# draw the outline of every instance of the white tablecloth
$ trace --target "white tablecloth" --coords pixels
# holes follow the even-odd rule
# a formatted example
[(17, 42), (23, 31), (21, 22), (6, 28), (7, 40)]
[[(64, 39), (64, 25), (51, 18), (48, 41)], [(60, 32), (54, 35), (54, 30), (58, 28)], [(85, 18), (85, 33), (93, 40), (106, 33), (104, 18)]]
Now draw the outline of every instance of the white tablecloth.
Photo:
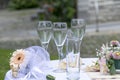
[[(54, 60), (52, 61), (51, 61), (47, 63), (48, 65), (51, 69), (45, 71), (46, 74), (50, 74), (54, 76), (55, 76), (56, 79), (54, 80), (67, 80), (66, 77), (66, 73), (65, 72), (63, 73), (57, 73), (53, 72), (53, 68), (54, 70), (57, 66), (58, 60)], [(80, 79), (81, 80), (91, 80), (89, 77), (82, 69), (86, 66), (90, 64), (92, 64), (92, 62), (98, 60), (95, 58), (84, 58), (83, 57), (82, 62), (84, 65), (81, 66)]]

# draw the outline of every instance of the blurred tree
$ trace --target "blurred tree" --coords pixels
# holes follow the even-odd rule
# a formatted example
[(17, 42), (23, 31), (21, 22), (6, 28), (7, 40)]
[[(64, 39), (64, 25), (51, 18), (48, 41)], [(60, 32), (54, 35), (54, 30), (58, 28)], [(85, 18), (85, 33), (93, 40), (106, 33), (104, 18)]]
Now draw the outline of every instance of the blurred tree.
[(37, 14), (39, 14), (39, 19), (42, 20), (50, 20), (54, 22), (58, 22), (56, 21), (62, 22), (66, 22), (68, 23), (68, 27), (70, 27), (70, 23), (71, 19), (76, 17), (77, 15), (77, 9), (76, 11), (77, 7), (76, 9), (77, 0), (10, 0), (9, 7), (13, 9), (18, 9), (16, 10), (22, 9), (31, 8), (40, 6), (41, 9), (40, 10)]
[[(76, 17), (77, 13), (76, 15), (77, 11), (76, 13), (77, 9), (76, 11), (76, 1), (78, 0), (42, 0), (43, 3), (42, 4), (44, 5), (40, 6), (48, 11), (46, 12), (48, 12), (50, 17), (47, 19), (53, 21), (57, 22), (55, 21), (67, 22), (68, 23), (68, 27), (70, 27), (70, 23), (71, 19)], [(46, 8), (45, 7), (46, 5)]]
[(40, 6), (39, 5), (39, 1), (37, 0), (10, 0), (9, 4), (9, 8), (18, 10), (21, 9), (32, 8)]

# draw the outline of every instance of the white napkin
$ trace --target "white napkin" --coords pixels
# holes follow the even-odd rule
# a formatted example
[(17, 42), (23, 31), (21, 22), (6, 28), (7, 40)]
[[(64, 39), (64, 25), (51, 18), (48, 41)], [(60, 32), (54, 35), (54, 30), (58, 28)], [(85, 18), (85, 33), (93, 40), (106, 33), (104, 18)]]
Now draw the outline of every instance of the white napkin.
[(45, 64), (45, 62), (50, 60), (50, 59), (49, 55), (47, 51), (44, 51), (46, 50), (38, 46), (33, 46), (25, 49), (25, 50), (29, 51), (30, 55), (31, 53), (30, 57), (31, 57), (28, 63), (26, 68), (22, 69), (19, 70), (18, 73), (17, 77), (15, 79), (12, 75), (12, 71), (10, 70), (7, 72), (4, 80), (46, 80), (46, 74), (43, 73), (46, 68), (47, 68), (47, 64)]

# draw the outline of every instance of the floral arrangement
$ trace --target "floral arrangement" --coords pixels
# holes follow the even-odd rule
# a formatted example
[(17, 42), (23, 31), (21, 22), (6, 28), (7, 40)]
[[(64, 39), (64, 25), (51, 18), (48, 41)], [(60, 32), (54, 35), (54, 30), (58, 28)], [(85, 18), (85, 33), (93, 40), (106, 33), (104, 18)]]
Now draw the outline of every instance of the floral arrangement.
[(10, 59), (10, 69), (11, 67), (13, 77), (17, 77), (18, 71), (20, 69), (25, 68), (27, 64), (30, 57), (29, 52), (23, 49), (19, 49), (15, 51), (14, 51), (11, 58)]
[(112, 75), (116, 74), (116, 69), (120, 69), (120, 45), (119, 41), (115, 40), (111, 40), (113, 41), (109, 41), (111, 42), (106, 44), (107, 45), (103, 44), (100, 50), (97, 50), (97, 55), (99, 59), (100, 72), (101, 71), (103, 73), (108, 73), (108, 72)]

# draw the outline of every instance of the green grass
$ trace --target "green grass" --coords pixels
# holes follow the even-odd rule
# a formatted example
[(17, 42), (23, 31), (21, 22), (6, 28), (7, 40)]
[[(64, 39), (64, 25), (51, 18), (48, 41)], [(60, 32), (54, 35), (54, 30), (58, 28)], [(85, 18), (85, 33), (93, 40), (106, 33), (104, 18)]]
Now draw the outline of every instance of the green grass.
[(50, 59), (53, 60), (58, 59), (58, 56), (56, 55), (52, 56), (50, 56)]
[(0, 49), (0, 80), (4, 80), (5, 75), (8, 70), (10, 69), (9, 66), (10, 53), (14, 52), (12, 51), (14, 50), (4, 49)]

